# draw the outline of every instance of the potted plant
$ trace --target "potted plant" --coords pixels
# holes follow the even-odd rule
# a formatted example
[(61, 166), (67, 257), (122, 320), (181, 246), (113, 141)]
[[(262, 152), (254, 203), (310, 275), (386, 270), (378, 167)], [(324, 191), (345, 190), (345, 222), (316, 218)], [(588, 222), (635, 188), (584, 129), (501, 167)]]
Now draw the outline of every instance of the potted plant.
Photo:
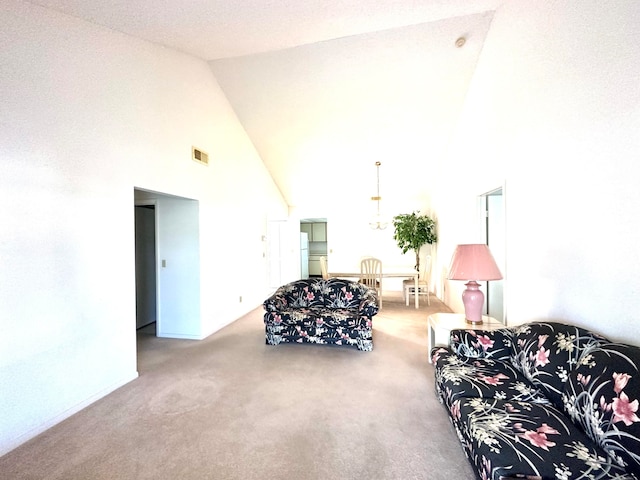
[(416, 259), (415, 269), (419, 272), (420, 262), (419, 252), (422, 246), (426, 244), (431, 245), (437, 241), (437, 237), (435, 221), (427, 215), (420, 215), (417, 211), (410, 214), (401, 214), (393, 217), (393, 223), (395, 230), (393, 237), (404, 254), (411, 250), (415, 251)]

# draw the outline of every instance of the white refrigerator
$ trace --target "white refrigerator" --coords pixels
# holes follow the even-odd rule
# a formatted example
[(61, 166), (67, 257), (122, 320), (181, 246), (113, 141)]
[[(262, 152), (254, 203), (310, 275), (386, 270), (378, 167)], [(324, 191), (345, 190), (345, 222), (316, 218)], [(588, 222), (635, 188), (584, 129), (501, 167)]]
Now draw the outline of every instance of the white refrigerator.
[(300, 256), (301, 278), (304, 279), (309, 278), (309, 250), (308, 233), (300, 232)]

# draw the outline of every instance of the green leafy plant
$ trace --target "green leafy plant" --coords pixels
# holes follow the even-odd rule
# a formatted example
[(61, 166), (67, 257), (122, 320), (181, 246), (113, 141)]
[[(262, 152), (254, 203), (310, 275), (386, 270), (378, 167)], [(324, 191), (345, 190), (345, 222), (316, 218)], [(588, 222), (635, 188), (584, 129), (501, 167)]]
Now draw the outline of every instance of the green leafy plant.
[(393, 237), (404, 254), (411, 250), (415, 251), (416, 259), (415, 269), (419, 272), (420, 262), (419, 252), (423, 245), (436, 243), (437, 239), (436, 226), (435, 221), (426, 215), (420, 215), (417, 211), (410, 214), (401, 214), (393, 217), (393, 223), (395, 230)]

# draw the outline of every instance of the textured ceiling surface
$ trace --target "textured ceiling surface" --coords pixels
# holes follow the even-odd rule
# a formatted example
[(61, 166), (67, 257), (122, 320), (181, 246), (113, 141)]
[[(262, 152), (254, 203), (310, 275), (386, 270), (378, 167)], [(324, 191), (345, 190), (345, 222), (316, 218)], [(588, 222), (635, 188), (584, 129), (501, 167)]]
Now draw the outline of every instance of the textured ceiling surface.
[[(376, 161), (380, 161), (380, 192), (386, 205), (397, 202), (396, 208), (420, 208), (428, 202), (428, 194), (438, 162), (443, 161), (448, 143), (460, 111), (492, 17), (487, 14), (478, 14), (338, 39), (279, 51), (210, 62), (212, 70), (261, 156), (291, 206), (319, 205), (329, 209), (328, 203), (348, 201), (353, 209), (377, 193)], [(455, 41), (461, 33), (468, 37), (464, 47), (456, 48)], [(308, 212), (315, 216), (323, 212)]]
[[(220, 85), (288, 203), (311, 216), (326, 216), (329, 211), (347, 202), (355, 208), (368, 208), (377, 189), (375, 162), (380, 160), (380, 192), (386, 205), (396, 203), (391, 209), (407, 211), (425, 206), (436, 163), (442, 161), (495, 11), (504, 0), (93, 0), (31, 0), (36, 4), (127, 34), (181, 51), (208, 61)], [(461, 49), (454, 45), (460, 36), (467, 40)]]
[(186, 52), (206, 60), (237, 56), (275, 50), (374, 31), (421, 23), (493, 10), (504, 0), (30, 0), (35, 4), (59, 11), (125, 33)]

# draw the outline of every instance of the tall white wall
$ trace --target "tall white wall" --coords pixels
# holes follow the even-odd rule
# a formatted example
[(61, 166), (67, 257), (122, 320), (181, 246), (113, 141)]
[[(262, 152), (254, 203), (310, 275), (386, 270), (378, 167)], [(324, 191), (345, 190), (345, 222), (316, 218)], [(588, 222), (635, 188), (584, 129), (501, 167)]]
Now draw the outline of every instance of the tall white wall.
[[(16, 0), (3, 0), (0, 10), (0, 326), (0, 454), (8, 450), (136, 376), (134, 228), (134, 187), (190, 198), (199, 201), (200, 289), (200, 336), (206, 336), (259, 304), (267, 294), (264, 240), (268, 216), (287, 216), (286, 206), (205, 62), (186, 55)], [(210, 164), (207, 168), (190, 160), (192, 144), (210, 154)]]
[[(639, 229), (636, 220), (640, 205), (638, 153), (640, 149), (640, 62), (640, 3), (634, 0), (606, 1), (591, 0), (576, 2), (506, 2), (497, 10), (475, 73), (449, 157), (443, 160), (440, 176), (457, 179), (433, 195), (441, 229), (439, 269), (446, 267), (456, 243), (483, 240), (478, 238), (476, 196), (504, 183), (506, 208), (506, 290), (508, 323), (516, 324), (531, 320), (563, 320), (590, 327), (610, 337), (640, 344), (640, 323), (637, 316), (640, 306), (640, 285), (636, 270), (640, 266)], [(459, 297), (463, 282), (449, 282), (445, 298), (458, 311), (463, 311)]]

